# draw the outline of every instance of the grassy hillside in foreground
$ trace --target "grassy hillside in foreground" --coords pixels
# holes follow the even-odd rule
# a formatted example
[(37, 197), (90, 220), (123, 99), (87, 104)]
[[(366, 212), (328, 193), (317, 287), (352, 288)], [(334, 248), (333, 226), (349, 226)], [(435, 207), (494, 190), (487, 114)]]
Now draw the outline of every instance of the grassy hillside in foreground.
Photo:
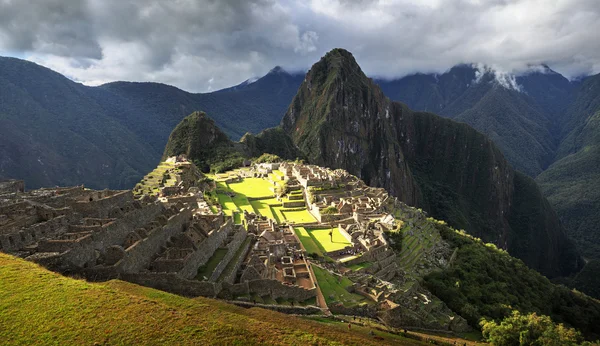
[(105, 283), (90, 283), (65, 277), (48, 271), (35, 264), (0, 253), (0, 339), (2, 343), (15, 345), (50, 344), (144, 344), (277, 344), (294, 345), (349, 344), (364, 345), (388, 343), (410, 345), (418, 342), (379, 332), (385, 341), (372, 339), (368, 334), (369, 329), (356, 327), (348, 332), (346, 324), (336, 323), (323, 324), (257, 308), (245, 309), (211, 299), (201, 298), (190, 299), (120, 281), (112, 281)]

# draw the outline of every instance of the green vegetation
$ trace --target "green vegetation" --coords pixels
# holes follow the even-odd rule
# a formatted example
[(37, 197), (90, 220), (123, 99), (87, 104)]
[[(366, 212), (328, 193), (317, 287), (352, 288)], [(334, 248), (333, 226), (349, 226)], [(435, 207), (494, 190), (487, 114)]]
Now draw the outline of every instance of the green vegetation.
[(294, 230), (308, 254), (315, 254), (322, 258), (323, 255), (321, 249), (314, 240), (309, 233), (304, 227), (294, 227)]
[(400, 228), (398, 228), (398, 229), (390, 231), (385, 232), (386, 236), (391, 240), (391, 246), (397, 253), (401, 253), (403, 244), (404, 234)]
[(315, 274), (319, 287), (328, 305), (338, 302), (343, 304), (344, 306), (349, 307), (357, 305), (360, 303), (365, 301), (366, 299), (360, 295), (348, 292), (347, 288), (353, 284), (348, 278), (342, 276), (334, 275), (325, 269), (320, 268), (316, 266), (313, 266), (313, 270)]
[(316, 220), (309, 211), (304, 208), (299, 209), (301, 210), (291, 209), (281, 209), (282, 214), (288, 222), (299, 223), (307, 223), (316, 222)]
[(282, 160), (280, 157), (274, 154), (265, 153), (253, 160), (253, 163), (259, 164), (260, 163), (274, 163), (281, 162)]
[(274, 193), (273, 189), (274, 187), (272, 183), (265, 179), (259, 178), (244, 178), (242, 182), (229, 183), (228, 185), (231, 190), (235, 193), (244, 195), (248, 198), (254, 198), (273, 197)]
[(346, 267), (354, 271), (358, 271), (358, 270), (371, 267), (373, 264), (373, 262), (362, 262), (364, 263), (354, 264)]
[[(215, 300), (200, 297), (191, 299), (116, 280), (103, 283), (91, 283), (62, 276), (44, 269), (35, 264), (0, 253), (0, 337), (3, 343), (14, 345), (55, 344), (67, 345), (80, 344), (136, 344), (153, 345), (176, 344), (186, 345), (209, 344), (267, 344), (288, 345), (300, 343), (305, 344), (345, 344), (378, 345), (382, 343), (364, 333), (329, 324), (324, 324), (257, 308), (245, 309)], [(392, 336), (383, 334), (388, 341)], [(395, 342), (404, 342), (395, 338)]]
[[(319, 247), (322, 252), (329, 252), (339, 250), (352, 245), (346, 238), (342, 235), (337, 227), (333, 228), (319, 229), (307, 229), (307, 231), (310, 236)], [(332, 233), (332, 237), (330, 236), (330, 232)]]
[(575, 330), (564, 326), (563, 324), (556, 324), (547, 316), (538, 316), (535, 312), (527, 315), (522, 315), (517, 311), (513, 311), (511, 316), (506, 318), (499, 324), (494, 321), (482, 320), (481, 325), (484, 338), (493, 345), (498, 346), (527, 345), (559, 345), (564, 346), (573, 345), (578, 345), (582, 340), (581, 334)]
[(600, 234), (597, 230), (600, 223), (600, 109), (587, 119), (582, 127), (577, 129), (564, 141), (574, 142), (570, 145), (564, 142), (565, 150), (569, 153), (552, 165), (536, 179), (545, 194), (565, 224), (569, 235), (574, 239), (583, 255), (592, 259), (600, 259)]
[(274, 213), (273, 215), (273, 211), (269, 205), (261, 200), (252, 200), (250, 203), (257, 213), (268, 218), (275, 219), (276, 219)]
[(204, 280), (204, 277), (209, 278), (212, 274), (214, 270), (223, 258), (224, 258), (228, 251), (226, 248), (218, 248), (207, 262), (207, 263), (199, 268), (196, 278), (198, 280)]
[(481, 318), (500, 320), (509, 316), (514, 309), (525, 313), (534, 312), (551, 317), (555, 322), (567, 324), (578, 329), (587, 337), (596, 338), (600, 336), (600, 302), (561, 286), (554, 285), (545, 277), (528, 267), (520, 260), (514, 258), (489, 243), (486, 247), (481, 241), (457, 232), (442, 223), (434, 223), (444, 240), (457, 249), (456, 257), (447, 269), (430, 273), (423, 279), (426, 287), (449, 306), (454, 311), (460, 314), (473, 326), (477, 326)]
[(321, 210), (321, 214), (337, 214), (338, 212), (337, 208), (334, 206), (329, 206)]
[(226, 171), (241, 166), (244, 160), (243, 156), (239, 151), (235, 149), (232, 141), (215, 125), (214, 121), (203, 112), (195, 112), (184, 118), (175, 128), (170, 135), (162, 159), (172, 156), (183, 154), (201, 170), (205, 172), (211, 171), (217, 173)]

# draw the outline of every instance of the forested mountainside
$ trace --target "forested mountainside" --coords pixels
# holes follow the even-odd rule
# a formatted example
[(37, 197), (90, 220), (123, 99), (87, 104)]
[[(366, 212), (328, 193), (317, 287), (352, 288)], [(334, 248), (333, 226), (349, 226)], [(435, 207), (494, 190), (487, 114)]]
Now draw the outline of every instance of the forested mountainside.
[[(591, 76), (582, 80), (570, 81), (544, 65), (530, 73), (519, 76), (501, 76), (490, 70), (482, 70), (474, 65), (460, 65), (443, 74), (418, 74), (391, 81), (376, 80), (386, 95), (393, 99), (407, 103), (413, 109), (437, 112), (441, 115), (460, 121), (466, 122), (490, 137), (516, 169), (534, 177), (565, 227), (567, 234), (575, 241), (583, 255), (589, 259), (600, 260), (600, 238), (598, 230), (600, 210), (600, 143), (598, 119), (600, 108), (600, 75)], [(594, 285), (585, 284), (576, 286), (593, 294), (588, 288)], [(583, 282), (581, 276), (577, 281)]]
[(459, 65), (440, 75), (418, 74), (391, 81), (377, 80), (384, 93), (393, 100), (404, 102), (414, 110), (428, 111), (469, 124), (492, 139), (502, 151), (508, 160), (516, 169), (534, 177), (544, 170), (552, 162), (558, 145), (559, 123), (570, 100), (572, 91), (576, 83), (569, 82), (566, 78), (544, 66), (542, 71), (538, 71), (516, 77), (499, 75), (494, 71), (472, 65)]
[(531, 178), (516, 173), (492, 141), (469, 126), (428, 113), (414, 112), (403, 104), (391, 102), (374, 82), (366, 77), (350, 53), (341, 49), (334, 49), (311, 68), (282, 121), (282, 126), (311, 163), (334, 168), (343, 168), (358, 176), (370, 185), (383, 187), (407, 203), (421, 206), (437, 218), (444, 219), (476, 236), (508, 248), (509, 252), (548, 276), (566, 275), (581, 268), (579, 256), (564, 232), (557, 217)]
[(248, 131), (258, 133), (263, 129), (278, 124), (304, 75), (289, 74), (279, 67), (252, 83), (246, 82), (232, 88), (207, 94), (192, 94), (164, 84), (117, 82), (95, 87), (84, 86), (37, 64), (14, 58), (0, 58), (0, 160), (0, 177), (25, 179), (29, 187), (84, 184), (94, 188), (130, 188), (159, 161), (170, 132), (185, 116), (198, 109), (207, 110), (227, 135), (237, 140)]
[(583, 254), (588, 258), (600, 259), (600, 234), (599, 230), (600, 220), (600, 74), (585, 80), (577, 91), (575, 100), (568, 109), (564, 127), (566, 135), (559, 148), (556, 161), (544, 172), (536, 178), (544, 193), (555, 208), (568, 230), (579, 246)]

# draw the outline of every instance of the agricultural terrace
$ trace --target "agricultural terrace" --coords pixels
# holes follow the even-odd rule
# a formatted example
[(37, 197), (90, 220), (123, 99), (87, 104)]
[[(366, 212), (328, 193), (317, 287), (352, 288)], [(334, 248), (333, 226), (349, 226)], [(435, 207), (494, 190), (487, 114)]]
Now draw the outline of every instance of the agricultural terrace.
[[(320, 250), (316, 253), (325, 253), (343, 249), (348, 246), (352, 246), (352, 243), (342, 235), (338, 228), (313, 229), (301, 227), (296, 227), (295, 231), (308, 252), (317, 252), (315, 251), (309, 251), (309, 246), (311, 249), (315, 246)], [(330, 230), (332, 233), (332, 238), (329, 234)]]
[(350, 293), (347, 289), (348, 287), (352, 286), (353, 282), (344, 276), (332, 274), (327, 270), (314, 265), (313, 270), (322, 293), (328, 305), (337, 302), (342, 303), (344, 306), (349, 307), (355, 306), (361, 303), (367, 303), (366, 298), (360, 295), (354, 293)]
[(278, 223), (289, 223), (300, 224), (316, 222), (315, 218), (307, 211), (306, 207), (288, 208), (282, 208), (282, 202), (276, 198), (275, 193), (278, 185), (283, 185), (283, 181), (275, 178), (282, 175), (280, 171), (275, 171), (269, 175), (273, 180), (252, 177), (244, 178), (238, 182), (225, 182), (230, 174), (221, 174), (213, 176), (217, 182), (217, 197), (225, 215), (234, 217), (234, 221), (238, 224), (242, 223), (243, 211), (252, 212), (274, 220)]
[(143, 177), (142, 181), (140, 182), (134, 187), (133, 192), (135, 196), (140, 196), (146, 194), (151, 195), (155, 195), (159, 193), (161, 187), (166, 187), (175, 186), (177, 182), (174, 174), (169, 174), (168, 171), (179, 171), (174, 162), (163, 161), (152, 171)]

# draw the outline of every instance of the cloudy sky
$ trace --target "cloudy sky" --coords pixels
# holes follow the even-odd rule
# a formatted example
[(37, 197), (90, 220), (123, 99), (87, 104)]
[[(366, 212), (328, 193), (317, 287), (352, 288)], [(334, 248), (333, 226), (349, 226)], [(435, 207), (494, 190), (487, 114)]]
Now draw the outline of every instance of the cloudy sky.
[(443, 72), (455, 64), (474, 62), (487, 64), (502, 72), (523, 71), (528, 65), (545, 63), (570, 78), (600, 72), (600, 0), (310, 0), (142, 0), (0, 0), (0, 55), (24, 58), (56, 70), (74, 80), (93, 85), (118, 80), (164, 82), (193, 92), (204, 92), (230, 86), (252, 77), (263, 75), (278, 64), (290, 71), (305, 71), (330, 49), (340, 46), (352, 52), (367, 75), (393, 78), (416, 72)]

